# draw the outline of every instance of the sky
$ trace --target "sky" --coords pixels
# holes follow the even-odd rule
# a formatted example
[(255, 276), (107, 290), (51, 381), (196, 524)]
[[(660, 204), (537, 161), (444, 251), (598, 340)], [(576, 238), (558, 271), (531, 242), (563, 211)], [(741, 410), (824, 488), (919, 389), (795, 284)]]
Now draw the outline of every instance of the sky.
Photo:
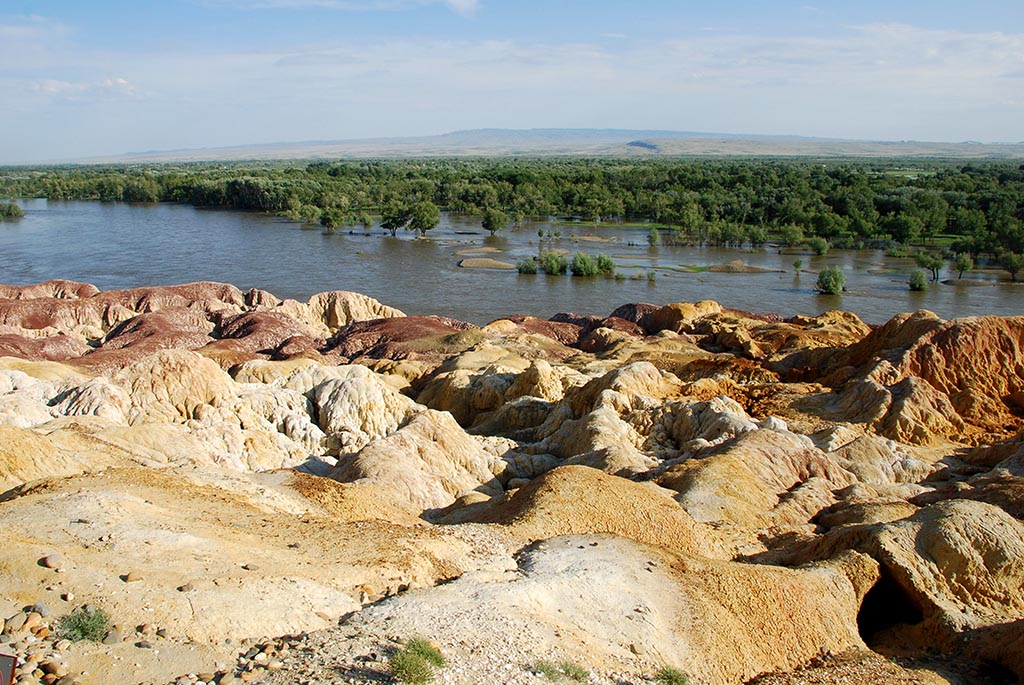
[(475, 128), (613, 128), (794, 135), (873, 140), (1024, 142), (1024, 3), (1020, 0), (628, 0), (0, 0), (0, 164), (73, 159), (122, 153), (282, 142), (428, 135)]

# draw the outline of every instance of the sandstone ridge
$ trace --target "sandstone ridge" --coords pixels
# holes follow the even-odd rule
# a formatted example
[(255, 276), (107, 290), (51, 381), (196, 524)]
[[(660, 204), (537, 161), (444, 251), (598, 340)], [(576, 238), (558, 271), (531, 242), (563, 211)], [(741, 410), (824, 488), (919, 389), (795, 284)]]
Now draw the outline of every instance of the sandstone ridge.
[[(420, 635), (436, 641), (449, 658), (444, 682), (537, 683), (536, 663), (570, 660), (587, 665), (594, 683), (642, 683), (665, 665), (685, 670), (693, 683), (824, 682), (853, 673), (864, 683), (1003, 683), (1024, 677), (1020, 655), (1024, 607), (1024, 317), (982, 317), (945, 321), (926, 311), (903, 314), (875, 329), (844, 311), (792, 318), (732, 310), (713, 302), (623, 305), (606, 316), (508, 314), (482, 327), (438, 316), (409, 316), (356, 292), (332, 291), (301, 302), (209, 282), (108, 291), (68, 280), (0, 288), (0, 525), (9, 532), (0, 566), (0, 649), (19, 654), (18, 683), (257, 682), (378, 682), (397, 640)], [(102, 643), (62, 641), (60, 617), (83, 605), (102, 608), (114, 621)]]

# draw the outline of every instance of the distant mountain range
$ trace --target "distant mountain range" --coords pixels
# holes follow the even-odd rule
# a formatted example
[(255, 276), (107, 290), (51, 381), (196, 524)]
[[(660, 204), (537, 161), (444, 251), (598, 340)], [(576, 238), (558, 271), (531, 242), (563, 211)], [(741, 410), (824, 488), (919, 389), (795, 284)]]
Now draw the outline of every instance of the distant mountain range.
[(294, 142), (211, 148), (140, 152), (78, 160), (85, 163), (164, 162), (264, 160), (485, 156), (723, 157), (781, 157), (1003, 159), (1024, 159), (1024, 142), (1010, 143), (887, 141), (868, 141), (790, 136), (730, 134), (674, 131), (614, 129), (476, 129), (431, 136)]

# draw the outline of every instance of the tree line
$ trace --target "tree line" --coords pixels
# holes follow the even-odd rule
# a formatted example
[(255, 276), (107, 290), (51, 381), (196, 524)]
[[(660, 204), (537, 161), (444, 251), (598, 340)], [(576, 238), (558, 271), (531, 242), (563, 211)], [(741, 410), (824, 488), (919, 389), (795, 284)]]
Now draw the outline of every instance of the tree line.
[(659, 230), (659, 241), (729, 245), (758, 244), (774, 238), (784, 243), (857, 247), (888, 241), (904, 244), (945, 242), (955, 252), (972, 256), (1024, 253), (1024, 164), (1000, 162), (765, 160), (641, 160), (558, 158), (504, 159), (369, 160), (307, 163), (211, 163), (115, 166), (28, 167), (0, 169), (0, 196), (131, 202), (180, 202), (194, 205), (282, 213), (296, 220), (321, 223), (330, 228), (372, 224), (375, 215), (392, 234), (403, 227), (423, 233), (437, 223), (438, 209), (480, 216), (485, 228), (493, 232), (529, 219), (572, 218), (590, 222), (649, 222)]

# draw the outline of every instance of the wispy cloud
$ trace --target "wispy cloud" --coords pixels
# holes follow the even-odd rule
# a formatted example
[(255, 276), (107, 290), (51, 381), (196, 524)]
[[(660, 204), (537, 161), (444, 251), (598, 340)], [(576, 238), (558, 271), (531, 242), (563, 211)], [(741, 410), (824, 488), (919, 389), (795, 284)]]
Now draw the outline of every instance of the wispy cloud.
[(445, 5), (456, 12), (465, 15), (473, 14), (479, 7), (479, 0), (205, 0), (206, 5), (227, 6), (243, 9), (293, 9), (315, 7), (355, 11), (396, 11), (431, 5)]
[(54, 79), (47, 79), (35, 81), (29, 84), (29, 89), (33, 92), (51, 96), (56, 96), (77, 100), (89, 98), (105, 98), (131, 96), (136, 93), (136, 89), (127, 79), (120, 77), (112, 77), (93, 82), (76, 82)]

